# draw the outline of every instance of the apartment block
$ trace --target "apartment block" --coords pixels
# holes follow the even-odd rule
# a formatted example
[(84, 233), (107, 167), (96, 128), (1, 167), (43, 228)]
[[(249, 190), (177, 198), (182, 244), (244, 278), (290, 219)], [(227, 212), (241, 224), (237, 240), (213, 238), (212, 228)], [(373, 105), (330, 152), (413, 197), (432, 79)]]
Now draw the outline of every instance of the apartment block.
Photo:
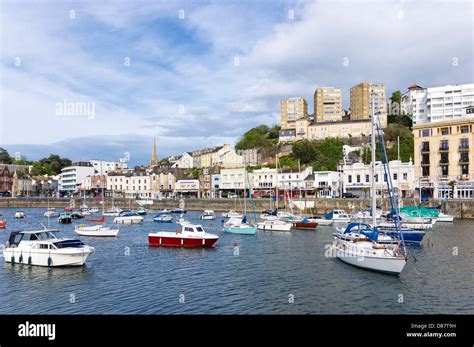
[[(401, 109), (404, 114), (413, 114), (413, 122), (417, 124), (422, 123), (436, 122), (453, 120), (457, 120), (463, 118), (463, 110), (474, 105), (474, 84), (448, 85), (437, 87), (424, 88), (415, 84), (411, 84), (408, 88), (407, 92), (402, 96)], [(474, 117), (474, 113), (466, 116)]]
[(342, 120), (342, 117), (344, 114), (342, 106), (342, 89), (340, 88), (327, 87), (317, 88), (314, 94), (314, 121), (317, 122), (338, 121)]
[(474, 112), (474, 107), (464, 109), (462, 119), (439, 121), (424, 123), (418, 123), (413, 126), (414, 144), (415, 172), (420, 181), (422, 197), (443, 199), (448, 198), (470, 199), (474, 198), (474, 172), (473, 168), (474, 154), (473, 148), (474, 144), (474, 118), (470, 117)]
[(372, 109), (372, 100), (375, 104), (375, 112), (379, 119), (382, 127), (386, 127), (387, 123), (387, 111), (386, 88), (384, 83), (372, 82), (364, 82), (355, 86), (350, 89), (350, 120), (366, 120), (371, 119)]
[(308, 118), (308, 109), (307, 102), (304, 98), (300, 97), (288, 98), (290, 99), (281, 100), (280, 106), (281, 116), (281, 125), (282, 129), (286, 129), (295, 128), (295, 121)]

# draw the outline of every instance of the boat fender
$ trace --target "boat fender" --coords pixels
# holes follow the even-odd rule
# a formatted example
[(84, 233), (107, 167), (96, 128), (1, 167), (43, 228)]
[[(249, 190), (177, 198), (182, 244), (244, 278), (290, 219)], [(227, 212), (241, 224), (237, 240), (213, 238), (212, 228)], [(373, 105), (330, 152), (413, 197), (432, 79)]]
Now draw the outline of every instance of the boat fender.
[(15, 263), (15, 259), (13, 255), (11, 257), (11, 263), (14, 264)]
[(20, 254), (19, 261), (19, 263), (23, 263), (23, 258), (22, 254)]
[(28, 261), (28, 265), (32, 265), (32, 258), (33, 257), (29, 256)]
[(50, 257), (48, 257), (48, 262), (47, 260), (48, 267), (52, 266), (52, 258)]

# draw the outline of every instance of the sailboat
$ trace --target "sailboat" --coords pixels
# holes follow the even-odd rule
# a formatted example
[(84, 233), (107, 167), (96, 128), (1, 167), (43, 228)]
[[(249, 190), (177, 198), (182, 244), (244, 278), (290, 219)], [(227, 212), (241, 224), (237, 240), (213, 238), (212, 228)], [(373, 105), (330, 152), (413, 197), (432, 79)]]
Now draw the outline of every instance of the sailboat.
[[(101, 224), (94, 225), (88, 226), (84, 224), (80, 224), (75, 227), (75, 233), (82, 236), (101, 237), (113, 237), (118, 236), (119, 228), (111, 228)], [(104, 189), (102, 185), (102, 215), (100, 219), (84, 219), (89, 222), (101, 223), (105, 222), (104, 210), (105, 206), (104, 201)]]
[[(350, 223), (343, 232), (338, 232), (333, 234), (335, 238), (333, 246), (337, 258), (346, 263), (364, 269), (399, 275), (403, 270), (407, 261), (407, 255), (399, 218), (394, 219), (396, 230), (394, 242), (387, 242), (388, 236), (385, 235), (384, 242), (379, 242), (379, 231), (377, 227), (376, 213), (372, 213), (372, 225), (361, 223)], [(388, 190), (392, 211), (398, 211), (397, 205), (397, 201), (394, 196), (393, 187), (385, 149), (383, 142), (383, 137), (379, 126), (377, 126), (379, 143), (382, 154), (382, 161), (387, 179)], [(376, 148), (375, 133), (376, 129), (375, 106), (374, 100), (372, 103), (372, 136), (371, 140), (372, 156), (371, 170), (372, 178), (371, 182), (372, 210), (375, 211), (376, 207), (376, 197), (374, 177), (375, 173), (375, 156)]]
[(245, 168), (244, 170), (244, 208), (243, 217), (231, 217), (224, 225), (223, 231), (228, 233), (248, 235), (255, 235), (257, 231), (255, 226), (247, 222), (247, 193), (246, 186), (247, 176)]

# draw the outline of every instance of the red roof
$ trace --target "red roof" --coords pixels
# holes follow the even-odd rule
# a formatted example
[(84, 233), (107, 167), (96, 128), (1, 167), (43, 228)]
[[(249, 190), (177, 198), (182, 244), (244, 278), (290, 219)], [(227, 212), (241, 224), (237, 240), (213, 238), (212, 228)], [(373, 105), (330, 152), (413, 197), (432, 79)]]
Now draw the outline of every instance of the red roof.
[(412, 83), (412, 84), (408, 86), (409, 91), (411, 89), (423, 89), (423, 88), (415, 83)]

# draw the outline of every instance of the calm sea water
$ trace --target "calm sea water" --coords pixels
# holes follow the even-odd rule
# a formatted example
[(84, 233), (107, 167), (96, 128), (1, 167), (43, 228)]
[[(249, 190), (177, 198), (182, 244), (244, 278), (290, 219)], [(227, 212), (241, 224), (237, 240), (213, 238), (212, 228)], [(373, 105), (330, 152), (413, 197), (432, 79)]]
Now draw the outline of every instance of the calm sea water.
[[(147, 233), (154, 230), (175, 230), (179, 226), (155, 223), (148, 214), (142, 226), (122, 226), (118, 237), (114, 239), (81, 238), (85, 243), (95, 247), (96, 251), (83, 268), (47, 268), (5, 264), (0, 264), (0, 314), (257, 314), (428, 314), (474, 314), (474, 221), (458, 220), (453, 224), (438, 225), (427, 235), (425, 247), (409, 247), (413, 255), (402, 274), (398, 277), (376, 273), (355, 268), (338, 260), (324, 257), (325, 245), (332, 242), (333, 227), (318, 227), (318, 231), (299, 231), (288, 233), (259, 232), (256, 236), (231, 235), (222, 233), (220, 213), (215, 221), (201, 221), (206, 229), (221, 236), (214, 249), (184, 249), (152, 248), (148, 246)], [(27, 219), (13, 220), (14, 209), (0, 209), (7, 222), (7, 229), (0, 230), (0, 242), (4, 244), (11, 230), (31, 230), (39, 228), (47, 221), (42, 215), (46, 209), (25, 209)], [(51, 227), (60, 229), (68, 236), (74, 236), (73, 225), (61, 225), (51, 218)], [(198, 222), (199, 212), (188, 212), (187, 219)]]

